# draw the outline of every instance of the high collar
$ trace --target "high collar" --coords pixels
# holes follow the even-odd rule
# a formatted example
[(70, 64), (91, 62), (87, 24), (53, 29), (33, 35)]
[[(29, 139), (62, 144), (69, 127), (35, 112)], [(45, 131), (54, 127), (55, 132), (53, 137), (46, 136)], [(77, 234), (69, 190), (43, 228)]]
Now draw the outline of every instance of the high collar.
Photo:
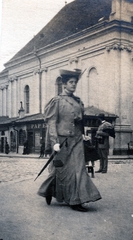
[(79, 103), (80, 103), (80, 98), (76, 96), (72, 93), (68, 91), (65, 89), (64, 89), (62, 93), (59, 95), (64, 96), (66, 96), (71, 97)]
[(64, 89), (61, 95), (64, 95), (73, 97), (74, 96), (72, 92), (70, 92), (66, 89)]

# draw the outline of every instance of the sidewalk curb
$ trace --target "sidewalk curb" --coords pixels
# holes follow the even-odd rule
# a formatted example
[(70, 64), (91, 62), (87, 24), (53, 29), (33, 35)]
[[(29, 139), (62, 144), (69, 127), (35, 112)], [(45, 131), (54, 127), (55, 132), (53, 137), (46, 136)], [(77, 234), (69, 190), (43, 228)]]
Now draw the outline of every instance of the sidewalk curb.
[(108, 159), (111, 160), (122, 160), (133, 159), (133, 155), (112, 155), (114, 156), (109, 156)]
[[(34, 159), (32, 158), (36, 159), (39, 159), (39, 155), (40, 154), (35, 154), (23, 155), (19, 154), (15, 153), (17, 154), (0, 154), (0, 157), (16, 158), (29, 158)], [(108, 159), (110, 161), (125, 160), (133, 160), (133, 155), (112, 155), (114, 156), (109, 156)], [(40, 158), (41, 159), (48, 159), (48, 157), (42, 157), (44, 158)]]
[[(21, 155), (17, 154), (13, 155), (5, 154), (0, 154), (0, 157), (15, 158), (30, 158), (39, 159), (39, 156), (40, 155), (35, 155), (37, 156), (33, 155)], [(45, 159), (45, 156), (44, 158), (40, 158), (41, 159)]]

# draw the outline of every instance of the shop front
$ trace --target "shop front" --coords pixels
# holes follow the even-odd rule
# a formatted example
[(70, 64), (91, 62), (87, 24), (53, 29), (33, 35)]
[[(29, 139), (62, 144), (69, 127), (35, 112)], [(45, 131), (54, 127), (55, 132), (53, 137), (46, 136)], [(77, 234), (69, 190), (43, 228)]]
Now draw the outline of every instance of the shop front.
[[(46, 126), (46, 125), (44, 122), (43, 115), (41, 114), (35, 114), (37, 115), (24, 116), (26, 117), (15, 119), (17, 120), (13, 122), (12, 127), (10, 130), (10, 149), (12, 152), (16, 151), (16, 153), (23, 154), (39, 153), (40, 151), (40, 144), (41, 140), (45, 138)], [(26, 153), (24, 153), (24, 146), (28, 147), (27, 148)]]
[[(9, 144), (10, 152), (15, 152), (21, 154), (25, 153), (24, 152), (24, 145), (26, 142), (28, 150), (26, 154), (37, 153), (39, 154), (42, 140), (43, 141), (45, 141), (46, 129), (46, 123), (44, 122), (44, 118), (42, 114), (36, 114), (34, 115), (26, 116), (22, 118), (12, 119), (8, 119), (7, 123), (5, 120), (1, 122), (0, 127), (0, 152), (5, 153), (5, 148), (6, 140)], [(95, 145), (95, 137), (97, 129), (99, 125), (98, 114), (102, 112), (98, 109), (94, 107), (89, 107), (85, 109), (84, 122), (85, 134), (90, 136), (93, 145)], [(117, 117), (116, 115), (105, 112), (104, 112), (106, 120), (110, 122), (115, 125), (115, 121)], [(112, 145), (112, 150), (111, 150), (113, 153), (113, 142)]]
[(29, 153), (39, 153), (40, 151), (40, 145), (41, 139), (45, 139), (46, 125), (45, 123), (33, 123), (31, 124), (27, 124), (27, 137), (29, 148)]

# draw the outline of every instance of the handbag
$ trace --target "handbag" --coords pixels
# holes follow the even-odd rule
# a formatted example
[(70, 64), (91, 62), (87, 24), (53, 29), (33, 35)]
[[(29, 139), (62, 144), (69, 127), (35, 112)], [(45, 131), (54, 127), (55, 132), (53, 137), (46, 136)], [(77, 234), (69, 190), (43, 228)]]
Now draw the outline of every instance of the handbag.
[(54, 159), (56, 160), (53, 160), (53, 163), (55, 167), (62, 167), (64, 165), (62, 161), (58, 159)]
[(91, 161), (95, 161), (100, 159), (100, 155), (99, 155), (97, 147), (92, 145), (89, 140), (87, 141), (84, 140), (83, 142), (84, 144), (84, 150), (85, 158), (85, 162)]

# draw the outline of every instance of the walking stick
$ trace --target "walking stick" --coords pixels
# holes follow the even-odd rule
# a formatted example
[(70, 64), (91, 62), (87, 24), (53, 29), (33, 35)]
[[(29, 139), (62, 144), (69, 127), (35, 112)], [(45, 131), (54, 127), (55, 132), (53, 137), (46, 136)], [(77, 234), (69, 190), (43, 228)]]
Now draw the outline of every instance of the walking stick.
[[(52, 160), (54, 157), (58, 152), (54, 151), (51, 155), (49, 159), (41, 170), (38, 174), (36, 178), (35, 177), (34, 182), (41, 174), (49, 164)], [(60, 149), (63, 145), (67, 140), (67, 137), (60, 145)]]

